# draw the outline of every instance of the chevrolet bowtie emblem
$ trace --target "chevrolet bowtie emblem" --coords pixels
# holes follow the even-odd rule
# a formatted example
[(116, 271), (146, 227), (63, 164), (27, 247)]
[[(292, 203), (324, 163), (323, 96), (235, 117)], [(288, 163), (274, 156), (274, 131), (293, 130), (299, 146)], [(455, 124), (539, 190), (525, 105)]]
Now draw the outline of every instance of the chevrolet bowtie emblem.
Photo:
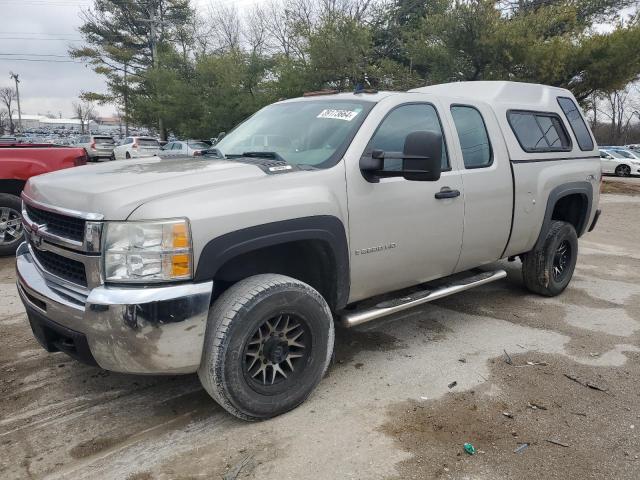
[(41, 226), (39, 225), (33, 225), (31, 228), (30, 236), (31, 242), (34, 246), (39, 248), (42, 244), (42, 237), (39, 232), (40, 232)]

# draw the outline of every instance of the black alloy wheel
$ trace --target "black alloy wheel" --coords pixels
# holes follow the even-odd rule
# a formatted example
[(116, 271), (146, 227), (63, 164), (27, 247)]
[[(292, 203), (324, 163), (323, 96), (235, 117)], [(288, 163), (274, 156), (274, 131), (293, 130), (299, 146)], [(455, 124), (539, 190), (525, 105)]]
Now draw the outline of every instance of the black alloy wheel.
[(254, 332), (247, 342), (244, 348), (244, 359), (243, 372), (249, 385), (261, 393), (275, 393), (287, 388), (290, 384), (296, 382), (299, 375), (303, 375), (309, 357), (311, 353), (312, 343), (310, 328), (302, 317), (292, 314), (281, 314), (276, 317), (265, 320)]

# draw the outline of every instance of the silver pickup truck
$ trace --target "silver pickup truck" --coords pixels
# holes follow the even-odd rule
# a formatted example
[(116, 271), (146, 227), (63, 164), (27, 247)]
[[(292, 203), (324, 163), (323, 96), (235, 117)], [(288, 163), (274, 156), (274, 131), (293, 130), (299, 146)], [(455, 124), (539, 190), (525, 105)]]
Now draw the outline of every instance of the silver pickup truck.
[(497, 260), (520, 256), (525, 287), (546, 297), (561, 294), (571, 279), (577, 259), (578, 237), (595, 226), (599, 213), (600, 161), (597, 147), (571, 92), (559, 88), (508, 82), (476, 82), (433, 86), (405, 92), (372, 92), (312, 95), (271, 104), (240, 124), (203, 157), (187, 159), (140, 159), (75, 168), (31, 178), (23, 192), (23, 214), (27, 241), (17, 251), (18, 288), (35, 336), (47, 351), (58, 351), (108, 370), (143, 374), (198, 373), (205, 390), (230, 413), (246, 420), (264, 419), (286, 412), (303, 402), (322, 378), (333, 356), (334, 322), (353, 326), (505, 277), (505, 271), (494, 265)]

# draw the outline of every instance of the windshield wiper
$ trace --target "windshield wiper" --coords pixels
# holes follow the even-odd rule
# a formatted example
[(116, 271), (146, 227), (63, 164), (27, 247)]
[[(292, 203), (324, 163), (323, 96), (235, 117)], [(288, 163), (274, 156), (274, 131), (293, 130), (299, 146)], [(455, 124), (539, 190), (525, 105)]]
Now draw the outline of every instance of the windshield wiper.
[(286, 161), (281, 155), (274, 151), (248, 151), (241, 154), (243, 155), (239, 155), (240, 157), (253, 158), (265, 158), (272, 159), (284, 162)]

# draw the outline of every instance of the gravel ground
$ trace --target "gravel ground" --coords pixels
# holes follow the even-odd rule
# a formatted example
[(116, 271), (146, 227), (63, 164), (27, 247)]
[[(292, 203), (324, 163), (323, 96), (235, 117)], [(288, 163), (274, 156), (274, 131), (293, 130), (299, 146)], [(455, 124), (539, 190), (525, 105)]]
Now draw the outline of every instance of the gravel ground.
[[(595, 478), (640, 479), (640, 387), (637, 380), (640, 376), (640, 222), (630, 213), (640, 209), (640, 197), (606, 194), (602, 201), (603, 214), (597, 229), (580, 240), (580, 256), (574, 280), (564, 295), (550, 300), (525, 293), (520, 282), (519, 262), (505, 263), (509, 278), (358, 329), (337, 331), (337, 361), (310, 400), (295, 411), (267, 422), (247, 424), (230, 417), (205, 394), (195, 376), (147, 377), (116, 374), (78, 364), (61, 354), (46, 354), (32, 337), (14, 286), (13, 261), (0, 259), (0, 332), (5, 343), (0, 351), (0, 478), (139, 479), (257, 478), (264, 479), (322, 479), (445, 478), (462, 479), (545, 478), (582, 479)], [(463, 451), (464, 442), (471, 442), (479, 452), (472, 456)], [(529, 446), (520, 453), (513, 451), (525, 442)]]

